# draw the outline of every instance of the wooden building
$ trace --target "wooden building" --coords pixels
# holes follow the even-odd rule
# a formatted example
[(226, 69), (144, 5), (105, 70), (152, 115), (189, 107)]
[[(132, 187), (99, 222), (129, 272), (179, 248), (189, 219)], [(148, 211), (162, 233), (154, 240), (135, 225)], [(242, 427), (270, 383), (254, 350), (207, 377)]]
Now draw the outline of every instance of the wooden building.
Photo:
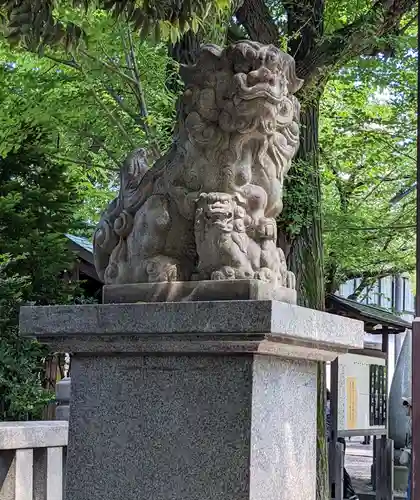
[(64, 234), (68, 240), (70, 250), (75, 254), (75, 260), (73, 269), (71, 275), (67, 274), (67, 278), (76, 281), (80, 281), (82, 287), (86, 293), (87, 297), (91, 297), (99, 301), (101, 300), (101, 291), (103, 284), (97, 274), (94, 264), (93, 249), (93, 245), (91, 240), (87, 238), (68, 234)]

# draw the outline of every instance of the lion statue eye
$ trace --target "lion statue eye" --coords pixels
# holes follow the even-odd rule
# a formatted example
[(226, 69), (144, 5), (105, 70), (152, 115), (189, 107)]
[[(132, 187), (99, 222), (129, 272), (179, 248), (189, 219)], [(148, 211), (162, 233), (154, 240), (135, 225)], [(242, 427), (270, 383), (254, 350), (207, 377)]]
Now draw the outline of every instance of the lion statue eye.
[(250, 72), (253, 68), (252, 62), (248, 60), (244, 59), (245, 60), (239, 61), (234, 63), (234, 72), (237, 73), (244, 73), (246, 74)]
[(266, 64), (267, 67), (272, 70), (276, 68), (279, 62), (279, 53), (273, 50), (268, 50), (270, 51), (267, 51), (265, 60)]
[(238, 50), (234, 51), (233, 56), (233, 65), (235, 73), (248, 73), (254, 69), (255, 59), (258, 59), (256, 51), (248, 47), (242, 47)]

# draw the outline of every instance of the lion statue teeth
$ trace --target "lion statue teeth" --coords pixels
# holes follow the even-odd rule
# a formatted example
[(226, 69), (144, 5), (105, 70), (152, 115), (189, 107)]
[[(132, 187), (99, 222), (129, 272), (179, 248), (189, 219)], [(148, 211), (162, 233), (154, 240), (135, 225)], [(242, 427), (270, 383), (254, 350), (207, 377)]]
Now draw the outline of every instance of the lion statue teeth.
[(144, 149), (138, 149), (128, 157), (122, 169), (120, 193), (103, 214), (94, 236), (95, 265), (100, 278), (107, 284), (148, 283), (167, 281), (257, 279), (279, 286), (295, 288), (295, 278), (287, 269), (283, 253), (276, 245), (277, 234), (275, 218), (281, 213), (283, 182), (299, 144), (299, 104), (294, 94), (303, 83), (296, 77), (293, 58), (274, 47), (243, 40), (224, 49), (211, 45), (202, 46), (196, 65), (180, 68), (186, 89), (180, 99), (177, 124), (171, 149), (149, 169)]

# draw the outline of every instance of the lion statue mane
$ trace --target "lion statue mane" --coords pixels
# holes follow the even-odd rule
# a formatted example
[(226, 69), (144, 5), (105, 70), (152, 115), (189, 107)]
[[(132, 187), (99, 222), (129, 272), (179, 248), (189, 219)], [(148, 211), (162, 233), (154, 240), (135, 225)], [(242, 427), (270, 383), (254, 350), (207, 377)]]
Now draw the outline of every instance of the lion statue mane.
[(95, 265), (99, 276), (106, 284), (115, 284), (220, 279), (258, 279), (291, 288), (295, 287), (294, 276), (287, 270), (283, 253), (276, 245), (276, 217), (281, 213), (283, 181), (299, 145), (299, 103), (293, 95), (303, 84), (296, 76), (293, 58), (276, 48), (249, 41), (242, 41), (222, 49), (213, 45), (202, 46), (196, 65), (181, 67), (181, 75), (185, 83), (185, 90), (179, 101), (177, 125), (170, 150), (149, 169), (144, 150), (138, 149), (128, 157), (122, 168), (120, 193), (103, 214), (94, 236)]

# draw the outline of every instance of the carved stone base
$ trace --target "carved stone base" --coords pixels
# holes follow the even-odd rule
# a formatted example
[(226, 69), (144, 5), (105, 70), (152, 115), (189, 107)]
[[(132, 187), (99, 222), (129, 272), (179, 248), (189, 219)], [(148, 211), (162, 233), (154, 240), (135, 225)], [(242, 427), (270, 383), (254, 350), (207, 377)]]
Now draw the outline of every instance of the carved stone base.
[(211, 280), (205, 281), (166, 282), (117, 285), (104, 285), (103, 290), (103, 303), (164, 302), (209, 301), (242, 300), (275, 300), (292, 304), (296, 304), (297, 295), (295, 290), (283, 287), (273, 288), (272, 284), (257, 280)]

